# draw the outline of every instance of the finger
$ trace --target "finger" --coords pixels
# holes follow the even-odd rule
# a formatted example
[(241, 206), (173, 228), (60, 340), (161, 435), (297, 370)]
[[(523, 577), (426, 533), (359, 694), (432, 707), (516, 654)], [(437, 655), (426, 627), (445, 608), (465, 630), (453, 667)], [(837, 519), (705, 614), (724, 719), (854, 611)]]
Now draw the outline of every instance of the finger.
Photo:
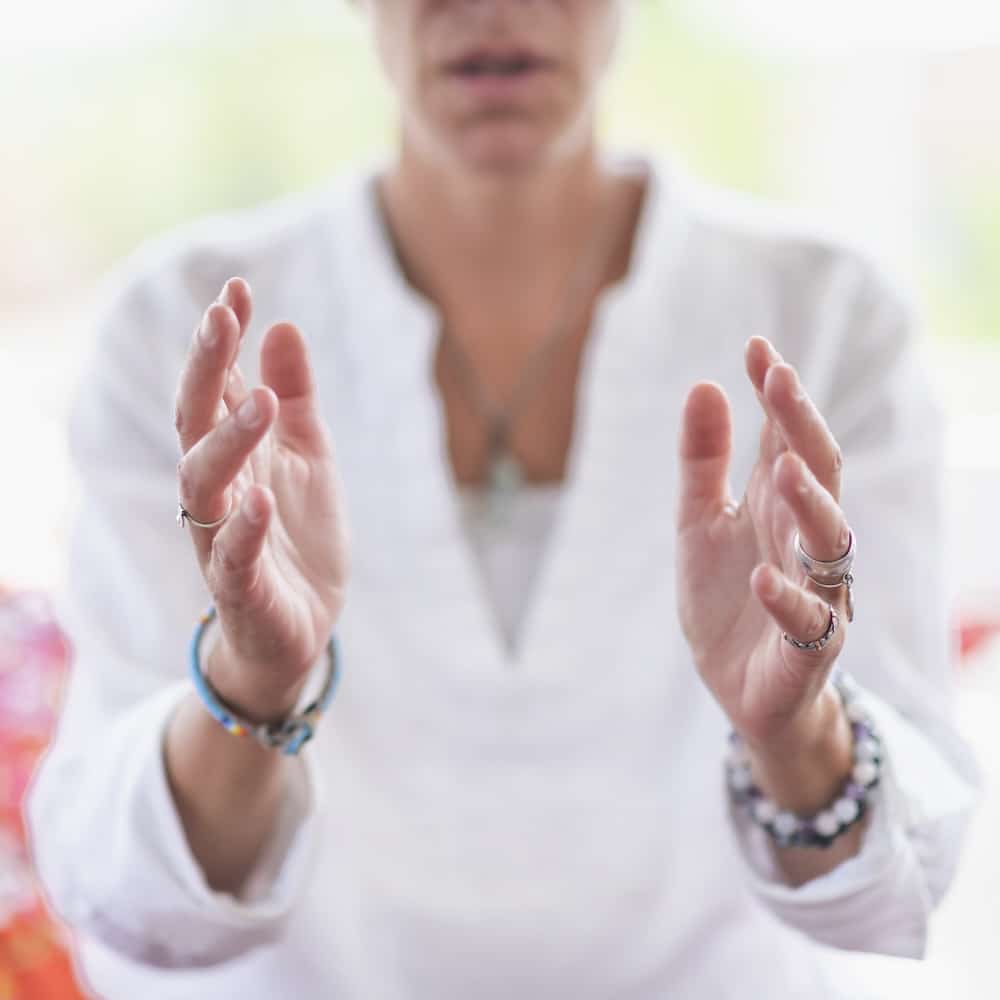
[[(747, 374), (766, 413), (763, 394), (767, 373), (773, 365), (781, 363), (782, 357), (770, 342), (765, 337), (755, 336), (748, 340), (745, 350), (745, 363)], [(770, 417), (766, 415), (760, 435), (759, 450), (762, 461), (770, 465), (783, 453), (787, 450), (787, 444), (778, 426)]]
[[(229, 380), (224, 398), (227, 414), (236, 410), (246, 398), (249, 392), (244, 376), (238, 362), (234, 362), (230, 372)], [(269, 460), (267, 449), (257, 447), (251, 453), (249, 459), (254, 478), (258, 481), (266, 481), (266, 470)]]
[(840, 449), (826, 422), (806, 393), (795, 370), (787, 364), (779, 363), (770, 367), (765, 378), (763, 400), (768, 415), (777, 425), (789, 448), (801, 456), (819, 481), (835, 499), (839, 499), (842, 461)]
[(788, 445), (775, 422), (766, 416), (761, 429), (759, 444), (759, 452), (761, 460), (766, 464), (773, 465), (779, 457), (788, 450)]
[(303, 335), (292, 323), (279, 323), (266, 332), (261, 350), (261, 379), (277, 396), (279, 407), (274, 429), (277, 441), (306, 455), (317, 456), (327, 453), (329, 446), (328, 434), (320, 412), (315, 380), (309, 362), (307, 348)]
[(722, 388), (715, 383), (703, 382), (694, 386), (687, 397), (683, 410), (680, 446), (680, 489), (679, 524), (682, 526), (712, 510), (718, 510), (731, 501), (728, 480), (729, 466), (732, 447), (732, 426), (730, 406)]
[(834, 561), (845, 555), (850, 543), (850, 528), (840, 507), (830, 494), (818, 481), (798, 455), (785, 452), (775, 467), (775, 483), (777, 491), (790, 508), (795, 518), (803, 547), (815, 560)]
[[(751, 590), (782, 632), (803, 642), (811, 642), (821, 638), (829, 629), (831, 612), (829, 604), (817, 595), (796, 584), (772, 565), (760, 564), (751, 575)], [(820, 659), (832, 663), (843, 643), (843, 627), (839, 627), (826, 647), (821, 650), (792, 650), (804, 657)]]
[(238, 362), (234, 362), (229, 372), (229, 376), (223, 398), (227, 408), (227, 412), (233, 412), (246, 397), (248, 391), (244, 376)]
[(252, 315), (252, 296), (249, 284), (242, 277), (233, 277), (226, 282), (219, 297), (219, 301), (233, 310), (239, 324), (241, 336), (247, 332)]
[(231, 406), (225, 397), (232, 385), (231, 376), (234, 369), (238, 367), (238, 359), (244, 336), (247, 331), (252, 313), (252, 298), (248, 283), (243, 278), (235, 277), (227, 280), (217, 300), (221, 304), (230, 308), (236, 317), (239, 327), (239, 334), (228, 360), (228, 371), (229, 377), (224, 391), (225, 413), (232, 412), (245, 396), (245, 382), (243, 394)]
[[(266, 387), (259, 387), (250, 393), (239, 408), (199, 441), (183, 457), (178, 467), (178, 491), (181, 504), (199, 521), (212, 522), (226, 515), (232, 501), (230, 485), (266, 433), (276, 414), (277, 405), (272, 392)], [(211, 529), (192, 525), (191, 530), (197, 547), (203, 556), (210, 551), (212, 539), (224, 526)]]
[(772, 365), (782, 362), (782, 357), (770, 342), (765, 337), (755, 336), (748, 340), (745, 350), (745, 365), (748, 376), (759, 396), (763, 393), (765, 379), (767, 372)]
[(175, 425), (183, 453), (187, 451), (215, 426), (227, 380), (230, 361), (239, 339), (239, 323), (232, 309), (218, 302), (212, 304), (204, 313), (179, 381), (175, 407)]
[(214, 599), (220, 606), (245, 607), (250, 599), (259, 576), (260, 558), (267, 535), (274, 504), (270, 490), (258, 483), (249, 488), (238, 509), (219, 530), (212, 545), (209, 579)]

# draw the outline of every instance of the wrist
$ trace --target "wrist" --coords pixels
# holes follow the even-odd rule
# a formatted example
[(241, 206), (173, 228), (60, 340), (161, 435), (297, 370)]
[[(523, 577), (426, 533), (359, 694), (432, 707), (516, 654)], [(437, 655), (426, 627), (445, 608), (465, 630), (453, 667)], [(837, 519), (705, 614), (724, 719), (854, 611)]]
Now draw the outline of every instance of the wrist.
[(837, 693), (828, 686), (823, 690), (806, 715), (774, 740), (747, 742), (747, 750), (755, 782), (764, 794), (781, 808), (800, 814), (809, 814), (825, 807), (843, 786), (851, 773), (853, 764), (853, 740), (850, 722)]
[(308, 672), (293, 681), (281, 676), (262, 676), (261, 667), (242, 664), (221, 638), (208, 653), (203, 672), (218, 695), (231, 709), (251, 722), (257, 724), (280, 721), (294, 713), (308, 678)]

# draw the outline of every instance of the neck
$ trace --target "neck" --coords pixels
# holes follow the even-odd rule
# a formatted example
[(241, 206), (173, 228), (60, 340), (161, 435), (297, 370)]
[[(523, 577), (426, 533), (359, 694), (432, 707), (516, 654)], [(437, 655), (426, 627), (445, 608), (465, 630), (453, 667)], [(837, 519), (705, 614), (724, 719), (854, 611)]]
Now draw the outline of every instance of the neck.
[(429, 162), (404, 140), (399, 158), (383, 180), (384, 204), (404, 269), (410, 281), (446, 313), (461, 311), (463, 301), (488, 309), (524, 300), (527, 290), (559, 287), (583, 248), (593, 241), (601, 212), (606, 211), (616, 180), (599, 162), (592, 141), (569, 158), (515, 175), (484, 175), (458, 169), (450, 170)]

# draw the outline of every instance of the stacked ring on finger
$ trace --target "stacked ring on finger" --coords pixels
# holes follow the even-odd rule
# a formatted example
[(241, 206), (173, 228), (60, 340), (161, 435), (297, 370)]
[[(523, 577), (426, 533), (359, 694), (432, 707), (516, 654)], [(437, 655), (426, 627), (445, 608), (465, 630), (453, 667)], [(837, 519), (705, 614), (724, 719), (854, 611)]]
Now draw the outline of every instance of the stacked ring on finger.
[(782, 633), (783, 639), (798, 649), (809, 651), (820, 651), (831, 641), (839, 626), (839, 618), (833, 606), (829, 606), (829, 624), (823, 635), (816, 639), (808, 641), (797, 639), (786, 632)]
[(855, 535), (851, 532), (847, 553), (838, 559), (830, 561), (818, 560), (808, 554), (802, 547), (800, 535), (797, 531), (794, 538), (794, 546), (796, 557), (811, 582), (820, 588), (834, 590), (846, 586), (846, 610), (848, 623), (854, 621), (854, 604), (852, 587), (854, 582), (852, 570), (856, 552)]

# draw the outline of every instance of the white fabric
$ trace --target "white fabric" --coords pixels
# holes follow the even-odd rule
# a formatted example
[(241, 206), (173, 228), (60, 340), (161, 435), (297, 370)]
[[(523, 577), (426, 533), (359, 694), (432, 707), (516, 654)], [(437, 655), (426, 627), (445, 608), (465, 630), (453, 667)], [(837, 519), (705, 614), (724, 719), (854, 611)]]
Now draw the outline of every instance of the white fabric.
[(463, 526), (476, 557), (486, 597), (491, 606), (509, 653), (516, 653), (521, 626), (532, 596), (549, 537), (558, 513), (564, 490), (562, 483), (548, 484), (525, 483), (500, 501), (502, 505), (499, 511), (487, 488), (475, 486), (463, 486), (459, 489)]
[[(862, 997), (839, 948), (918, 957), (925, 949), (929, 912), (950, 881), (976, 774), (951, 724), (947, 594), (942, 589), (940, 419), (914, 358), (911, 315), (893, 286), (856, 250), (753, 202), (716, 192), (663, 161), (654, 162), (631, 271), (600, 303), (584, 355), (566, 485), (524, 613), (515, 654), (508, 651), (484, 590), (448, 464), (443, 413), (433, 378), (436, 313), (404, 283), (377, 220), (367, 167), (348, 173), (325, 191), (233, 218), (211, 220), (142, 252), (114, 282), (97, 324), (97, 348), (74, 404), (68, 431), (84, 495), (59, 611), (77, 652), (61, 726), (30, 793), (29, 822), (36, 861), (54, 908), (78, 928), (82, 970), (105, 999), (170, 1000), (195, 996), (395, 998), (737, 998)], [(273, 320), (293, 317), (306, 333), (346, 486), (355, 554), (351, 590), (338, 630), (346, 669), (334, 706), (303, 755), (307, 766), (245, 900), (210, 891), (188, 848), (170, 798), (160, 753), (165, 724), (186, 687), (186, 644), (208, 597), (188, 543), (174, 523), (177, 446), (172, 422), (176, 380), (200, 311), (233, 273), (245, 274), (255, 291), (256, 317), (242, 356), (249, 380), (256, 381), (259, 337)], [(755, 459), (760, 411), (742, 370), (742, 343), (754, 332), (768, 336), (797, 368), (840, 439), (846, 458), (845, 506), (859, 539), (858, 615), (842, 660), (869, 692), (892, 762), (862, 854), (798, 890), (781, 884), (753, 832), (729, 811), (720, 770), (728, 724), (696, 676), (676, 620), (673, 563), (677, 423), (683, 394), (696, 379), (717, 379), (731, 395), (736, 422), (735, 484), (740, 488)]]

